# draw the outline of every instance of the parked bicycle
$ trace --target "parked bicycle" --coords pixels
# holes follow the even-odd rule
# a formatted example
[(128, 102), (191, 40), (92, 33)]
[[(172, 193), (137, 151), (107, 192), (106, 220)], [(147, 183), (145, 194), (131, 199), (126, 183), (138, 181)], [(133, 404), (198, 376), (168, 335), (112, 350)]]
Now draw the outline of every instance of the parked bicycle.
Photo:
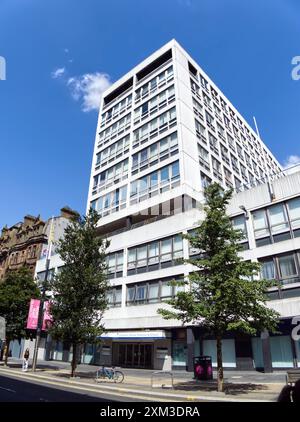
[(104, 379), (108, 379), (112, 380), (116, 383), (122, 383), (124, 379), (124, 375), (120, 370), (116, 370), (115, 367), (107, 368), (104, 366), (103, 366), (97, 370), (96, 375), (95, 381), (98, 382)]

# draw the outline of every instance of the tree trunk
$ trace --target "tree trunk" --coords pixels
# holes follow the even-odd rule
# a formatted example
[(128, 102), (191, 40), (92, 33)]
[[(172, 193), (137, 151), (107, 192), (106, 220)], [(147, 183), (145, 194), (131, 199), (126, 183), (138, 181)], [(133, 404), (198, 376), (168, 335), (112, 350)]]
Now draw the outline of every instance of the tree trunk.
[(10, 342), (11, 340), (7, 338), (6, 337), (4, 348), (4, 366), (8, 366), (9, 349)]
[(74, 343), (72, 344), (73, 348), (73, 353), (71, 367), (71, 377), (75, 377), (75, 373), (77, 365), (77, 343)]
[(223, 392), (223, 372), (222, 353), (222, 337), (218, 335), (216, 339), (217, 341), (217, 374), (218, 388), (218, 392)]

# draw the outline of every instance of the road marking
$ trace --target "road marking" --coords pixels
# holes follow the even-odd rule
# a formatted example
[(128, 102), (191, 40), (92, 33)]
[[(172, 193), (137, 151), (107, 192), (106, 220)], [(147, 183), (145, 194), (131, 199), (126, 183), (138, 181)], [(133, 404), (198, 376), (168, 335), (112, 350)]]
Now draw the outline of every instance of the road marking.
[(16, 391), (14, 390), (9, 389), (2, 387), (0, 387), (1, 390), (4, 390), (12, 393), (16, 393)]

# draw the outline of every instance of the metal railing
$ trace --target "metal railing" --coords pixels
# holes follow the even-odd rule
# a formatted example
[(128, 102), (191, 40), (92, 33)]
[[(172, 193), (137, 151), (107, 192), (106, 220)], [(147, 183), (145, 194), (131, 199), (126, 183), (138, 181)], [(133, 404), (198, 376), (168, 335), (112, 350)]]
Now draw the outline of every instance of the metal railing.
[[(158, 388), (156, 387), (165, 388), (174, 388), (174, 380), (173, 373), (169, 371), (156, 371), (152, 373), (151, 380), (151, 388)], [(169, 384), (164, 383), (160, 383), (154, 384), (153, 380), (161, 377), (162, 381), (169, 381)]]

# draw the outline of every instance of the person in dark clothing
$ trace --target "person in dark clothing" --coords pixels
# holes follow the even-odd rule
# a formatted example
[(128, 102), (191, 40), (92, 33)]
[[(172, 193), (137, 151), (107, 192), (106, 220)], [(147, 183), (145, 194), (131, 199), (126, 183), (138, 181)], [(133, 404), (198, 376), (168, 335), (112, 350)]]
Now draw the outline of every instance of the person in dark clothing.
[(30, 354), (29, 351), (28, 347), (25, 351), (23, 358), (23, 359), (22, 371), (27, 371), (28, 369), (28, 365), (29, 357)]

